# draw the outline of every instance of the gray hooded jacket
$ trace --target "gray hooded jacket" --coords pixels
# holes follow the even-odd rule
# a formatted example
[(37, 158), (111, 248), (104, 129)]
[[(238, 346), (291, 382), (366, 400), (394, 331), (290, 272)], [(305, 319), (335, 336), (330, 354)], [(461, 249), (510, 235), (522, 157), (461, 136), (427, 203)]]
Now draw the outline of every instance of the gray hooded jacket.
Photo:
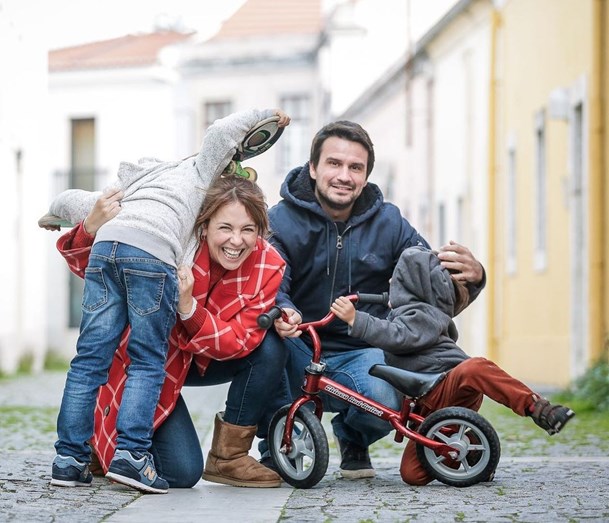
[(448, 270), (442, 267), (438, 258), (433, 252), (422, 247), (411, 247), (403, 251), (393, 273), (390, 285), (390, 302), (392, 309), (385, 321), (358, 310), (349, 335), (364, 339), (371, 345), (384, 349), (387, 364), (413, 371), (426, 372), (441, 372), (449, 370), (469, 357), (457, 344), (458, 333), (452, 318), (459, 311), (460, 307), (454, 285)]
[[(137, 163), (121, 162), (118, 172), (118, 181), (111, 185), (124, 191), (121, 212), (113, 219), (102, 226), (97, 233), (95, 241), (118, 241), (141, 249), (170, 265), (177, 266), (183, 261), (190, 261), (196, 242), (193, 234), (195, 221), (200, 212), (206, 189), (214, 178), (222, 172), (234, 155), (237, 147), (251, 128), (259, 122), (272, 116), (275, 110), (251, 110), (235, 113), (214, 122), (207, 130), (199, 153), (181, 161), (165, 162), (152, 158), (144, 158)], [(60, 194), (51, 204), (49, 212), (73, 224), (82, 222), (102, 193), (76, 190), (69, 190)]]

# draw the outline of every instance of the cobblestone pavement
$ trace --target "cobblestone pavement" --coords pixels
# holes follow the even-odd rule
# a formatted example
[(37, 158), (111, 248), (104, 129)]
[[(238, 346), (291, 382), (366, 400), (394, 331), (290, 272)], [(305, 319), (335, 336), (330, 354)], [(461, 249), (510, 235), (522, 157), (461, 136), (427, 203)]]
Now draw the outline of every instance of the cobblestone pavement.
[[(594, 446), (555, 445), (542, 455), (503, 456), (494, 481), (463, 489), (448, 487), (435, 482), (425, 487), (410, 487), (402, 483), (398, 473), (400, 449), (388, 438), (376, 444), (372, 450), (377, 477), (369, 480), (347, 481), (339, 477), (337, 452), (332, 446), (330, 466), (327, 474), (316, 488), (298, 491), (286, 485), (279, 489), (239, 489), (201, 481), (194, 489), (174, 490), (163, 496), (146, 496), (96, 477), (92, 488), (67, 489), (49, 487), (50, 464), (53, 456), (54, 426), (64, 378), (62, 373), (46, 373), (39, 376), (0, 381), (0, 521), (23, 522), (119, 522), (155, 521), (187, 523), (191, 521), (299, 522), (402, 522), (413, 521), (546, 522), (609, 521), (609, 459)], [(205, 454), (209, 446), (213, 413), (222, 407), (226, 387), (185, 389), (185, 396), (199, 433)]]

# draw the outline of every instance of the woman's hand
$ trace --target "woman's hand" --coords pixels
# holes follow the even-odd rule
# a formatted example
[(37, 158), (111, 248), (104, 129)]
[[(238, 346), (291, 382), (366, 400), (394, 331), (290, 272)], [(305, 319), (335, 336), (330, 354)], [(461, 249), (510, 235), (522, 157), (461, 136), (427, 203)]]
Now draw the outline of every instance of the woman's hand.
[(338, 318), (352, 326), (355, 319), (356, 310), (353, 304), (350, 300), (345, 297), (341, 296), (334, 301), (331, 307), (331, 310)]
[(283, 311), (288, 317), (288, 322), (284, 321), (282, 318), (275, 320), (274, 324), (276, 332), (281, 338), (292, 337), (298, 337), (303, 333), (296, 327), (302, 322), (302, 318), (296, 310), (289, 308), (284, 308)]
[(94, 237), (101, 226), (115, 217), (121, 210), (121, 201), (124, 196), (123, 190), (113, 188), (111, 189), (106, 189), (102, 195), (98, 199), (90, 212), (83, 222), (84, 230)]
[(279, 109), (277, 109), (275, 113), (276, 116), (279, 116), (278, 126), (281, 128), (283, 127), (287, 127), (290, 123), (291, 119), (286, 113)]
[(179, 291), (178, 312), (186, 315), (191, 312), (193, 304), (193, 299), (192, 294), (194, 283), (194, 277), (191, 268), (183, 264), (178, 267), (178, 287)]

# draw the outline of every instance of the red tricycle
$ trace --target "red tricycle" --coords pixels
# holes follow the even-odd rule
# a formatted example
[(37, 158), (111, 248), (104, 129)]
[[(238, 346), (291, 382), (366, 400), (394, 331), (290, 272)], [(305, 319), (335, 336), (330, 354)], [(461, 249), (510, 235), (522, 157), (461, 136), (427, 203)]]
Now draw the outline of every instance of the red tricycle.
[[(330, 323), (336, 316), (331, 312), (318, 321), (302, 323), (297, 328), (311, 337), (313, 355), (310, 364), (306, 367), (301, 395), (291, 404), (285, 405), (276, 412), (269, 426), (268, 443), (272, 458), (282, 478), (296, 488), (310, 488), (316, 485), (326, 473), (329, 459), (328, 439), (321, 422), (323, 407), (319, 393), (324, 393), (389, 422), (395, 430), (395, 442), (402, 442), (405, 437), (416, 442), (417, 457), (430, 475), (444, 484), (464, 488), (491, 479), (500, 458), (500, 441), (492, 425), (477, 412), (461, 407), (449, 407), (438, 410), (424, 418), (416, 413), (417, 402), (428, 393), (445, 377), (446, 373), (417, 373), (385, 365), (374, 365), (369, 371), (370, 375), (385, 380), (401, 393), (403, 399), (400, 411), (394, 410), (378, 402), (361, 395), (324, 375), (325, 364), (321, 361), (322, 348), (317, 329)], [(388, 295), (356, 293), (347, 297), (354, 303), (388, 303)], [(258, 317), (258, 325), (267, 330), (283, 313), (277, 306)]]

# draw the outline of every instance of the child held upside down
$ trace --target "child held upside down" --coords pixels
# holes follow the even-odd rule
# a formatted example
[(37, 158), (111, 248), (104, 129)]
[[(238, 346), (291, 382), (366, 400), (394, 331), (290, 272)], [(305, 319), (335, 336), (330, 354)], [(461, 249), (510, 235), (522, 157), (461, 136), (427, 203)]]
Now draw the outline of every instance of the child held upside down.
[[(535, 423), (552, 435), (558, 433), (575, 414), (571, 409), (560, 405), (553, 405), (492, 362), (482, 357), (471, 358), (456, 344), (458, 332), (452, 319), (468, 304), (468, 292), (465, 286), (452, 278), (448, 270), (444, 268), (434, 252), (422, 247), (412, 247), (403, 251), (390, 280), (390, 311), (386, 321), (357, 310), (346, 297), (337, 297), (331, 308), (337, 317), (349, 324), (350, 334), (384, 350), (387, 364), (416, 372), (448, 372), (447, 376), (430, 392), (420, 400), (422, 417), (447, 406), (460, 406), (479, 411), (484, 395), (512, 409), (519, 416), (530, 416)], [(425, 485), (433, 479), (418, 461), (415, 442), (409, 441), (403, 455), (400, 470), (403, 481), (412, 485)]]
[[(190, 247), (196, 245), (195, 222), (200, 214), (207, 186), (222, 173), (246, 135), (256, 124), (274, 115), (279, 116), (278, 126), (285, 127), (291, 119), (279, 109), (243, 111), (214, 122), (207, 131), (199, 153), (182, 161), (166, 162), (146, 157), (136, 164), (125, 162), (120, 163), (117, 182), (106, 200), (109, 216), (114, 218), (101, 226), (83, 221), (85, 231), (95, 236), (85, 274), (81, 326), (75, 355), (68, 372), (57, 424), (58, 439), (54, 446), (57, 453), (52, 466), (52, 485), (71, 487), (91, 485), (92, 477), (88, 466), (91, 460), (91, 449), (88, 443), (94, 431), (94, 411), (98, 389), (106, 382), (115, 351), (126, 327), (131, 329), (127, 348), (130, 364), (116, 424), (118, 434), (116, 451), (106, 474), (112, 480), (146, 492), (167, 493), (169, 483), (158, 475), (150, 452), (154, 414), (165, 377), (164, 367), (168, 348), (168, 336), (175, 322), (179, 295), (186, 277), (181, 266)], [(76, 190), (62, 192), (52, 203), (48, 214), (39, 220), (39, 227), (58, 230), (57, 217), (76, 225), (84, 220), (101, 194)]]

